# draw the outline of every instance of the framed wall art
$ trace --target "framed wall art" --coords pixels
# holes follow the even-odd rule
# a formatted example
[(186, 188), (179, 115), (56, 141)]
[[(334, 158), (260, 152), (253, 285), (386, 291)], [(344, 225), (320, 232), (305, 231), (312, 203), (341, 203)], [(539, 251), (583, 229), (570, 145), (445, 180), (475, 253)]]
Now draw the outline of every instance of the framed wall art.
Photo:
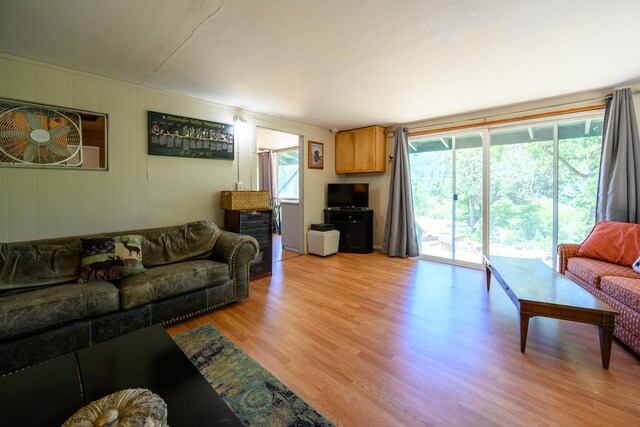
[(308, 141), (308, 169), (323, 169), (324, 153), (323, 148), (324, 144), (322, 143), (312, 141)]
[(158, 155), (197, 158), (234, 160), (234, 125), (156, 112), (148, 111), (149, 137), (149, 155)]

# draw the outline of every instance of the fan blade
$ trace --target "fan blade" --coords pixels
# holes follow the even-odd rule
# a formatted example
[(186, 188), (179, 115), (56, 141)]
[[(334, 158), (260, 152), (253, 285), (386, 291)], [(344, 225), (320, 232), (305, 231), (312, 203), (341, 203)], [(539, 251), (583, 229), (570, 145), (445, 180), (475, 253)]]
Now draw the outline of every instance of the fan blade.
[(67, 125), (60, 125), (49, 130), (49, 133), (52, 139), (57, 138), (61, 136), (65, 135), (72, 129)]
[(40, 119), (35, 116), (31, 111), (25, 110), (24, 112), (24, 116), (30, 127), (35, 130), (38, 129), (42, 129), (42, 123)]
[(39, 153), (39, 149), (37, 145), (33, 144), (27, 144), (23, 154), (23, 158), (25, 161), (33, 163), (36, 158), (37, 158)]
[(51, 141), (46, 146), (46, 147), (49, 151), (51, 153), (59, 157), (67, 158), (70, 154), (66, 147), (64, 146)]
[(0, 131), (0, 137), (16, 139), (19, 138), (28, 138), (30, 134), (30, 132), (15, 130), (9, 130), (7, 131)]

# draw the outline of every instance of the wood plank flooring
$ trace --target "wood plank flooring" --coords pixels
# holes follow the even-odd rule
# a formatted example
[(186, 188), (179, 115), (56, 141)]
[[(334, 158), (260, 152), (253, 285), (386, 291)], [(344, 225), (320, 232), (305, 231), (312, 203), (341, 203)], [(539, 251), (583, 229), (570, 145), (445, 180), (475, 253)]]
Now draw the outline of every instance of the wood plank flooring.
[(272, 243), (272, 257), (273, 263), (279, 262), (291, 258), (301, 256), (301, 254), (292, 250), (283, 249), (281, 242), (281, 236), (274, 232)]
[(437, 425), (455, 426), (530, 425), (569, 426), (640, 426), (640, 360), (615, 341), (613, 345), (610, 370), (601, 369), (598, 335), (594, 326), (542, 318), (531, 318), (526, 354), (519, 352), (519, 328), (517, 310), (498, 285), (487, 293), (482, 271), (424, 261), (391, 258), (378, 254), (339, 254), (325, 258), (305, 255), (275, 263), (272, 277), (251, 282), (250, 297), (238, 303), (169, 327), (168, 332), (173, 335), (207, 322), (215, 326), (248, 354), (334, 423), (342, 426), (414, 426)]

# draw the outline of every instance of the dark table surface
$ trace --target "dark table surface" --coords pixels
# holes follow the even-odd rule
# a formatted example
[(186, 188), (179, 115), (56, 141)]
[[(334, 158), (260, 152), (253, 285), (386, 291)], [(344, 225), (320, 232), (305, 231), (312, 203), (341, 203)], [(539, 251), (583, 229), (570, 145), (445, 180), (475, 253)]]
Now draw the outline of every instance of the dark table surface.
[(168, 424), (172, 427), (189, 426), (239, 426), (243, 425), (192, 363), (160, 325), (154, 325), (52, 360), (4, 377), (0, 378), (0, 426), (59, 426), (79, 409), (88, 403), (120, 390), (130, 388), (146, 388), (157, 394), (166, 402), (168, 410)]
[(84, 405), (77, 368), (75, 354), (71, 353), (23, 370), (0, 378), (0, 425), (16, 427), (39, 427), (60, 426), (73, 414)]
[(133, 388), (146, 388), (157, 394), (166, 402), (168, 410), (168, 423), (171, 427), (190, 426), (239, 426), (243, 425), (192, 363), (160, 325), (154, 325), (90, 347), (77, 352), (83, 387), (86, 401), (90, 402), (122, 389)]

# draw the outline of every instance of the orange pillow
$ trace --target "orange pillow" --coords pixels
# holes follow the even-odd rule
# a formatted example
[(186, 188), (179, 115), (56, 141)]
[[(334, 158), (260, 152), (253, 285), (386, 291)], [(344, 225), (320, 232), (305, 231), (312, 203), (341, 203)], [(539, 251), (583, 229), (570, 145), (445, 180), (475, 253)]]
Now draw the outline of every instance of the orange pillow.
[(581, 243), (577, 250), (577, 255), (596, 259), (621, 265), (630, 266), (637, 260), (640, 255), (640, 225), (636, 224), (625, 223), (609, 221), (601, 221), (596, 224), (583, 243)]

